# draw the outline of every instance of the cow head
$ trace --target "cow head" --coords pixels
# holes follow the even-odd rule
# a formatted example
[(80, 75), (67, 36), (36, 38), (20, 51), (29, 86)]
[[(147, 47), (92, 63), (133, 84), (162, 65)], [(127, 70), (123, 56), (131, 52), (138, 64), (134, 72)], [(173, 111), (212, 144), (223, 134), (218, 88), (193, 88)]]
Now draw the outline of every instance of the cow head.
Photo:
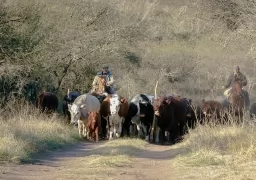
[(119, 111), (121, 102), (119, 96), (117, 95), (113, 95), (112, 98), (111, 96), (109, 100), (110, 104), (110, 114), (112, 115), (116, 115)]
[(150, 106), (151, 106), (150, 102), (143, 100), (142, 99), (139, 103), (140, 111), (140, 117), (145, 117), (147, 113), (149, 105)]
[(168, 109), (172, 107), (170, 106), (172, 103), (170, 98), (168, 97), (164, 97), (160, 99), (159, 98), (157, 114), (155, 112), (155, 114), (159, 116), (163, 116), (167, 111), (169, 111)]
[(80, 107), (77, 105), (75, 104), (71, 104), (73, 105), (68, 104), (68, 109), (71, 115), (71, 119), (70, 124), (77, 124), (79, 119), (81, 115)]

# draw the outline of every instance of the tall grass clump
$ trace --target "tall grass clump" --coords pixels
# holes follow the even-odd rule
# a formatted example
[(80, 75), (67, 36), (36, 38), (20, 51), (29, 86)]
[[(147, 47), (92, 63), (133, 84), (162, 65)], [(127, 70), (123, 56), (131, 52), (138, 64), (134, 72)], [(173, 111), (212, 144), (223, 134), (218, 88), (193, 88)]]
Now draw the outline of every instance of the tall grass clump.
[(40, 113), (38, 110), (28, 104), (24, 103), (20, 104), (16, 102), (16, 106), (8, 109), (8, 115), (5, 111), (6, 116), (0, 118), (0, 161), (19, 162), (30, 160), (32, 155), (36, 153), (59, 148), (71, 143), (78, 139), (76, 130), (65, 125), (64, 124), (63, 120), (55, 116), (50, 117)]
[(186, 136), (184, 141), (181, 145), (189, 149), (189, 153), (183, 157), (177, 158), (182, 162), (187, 165), (196, 166), (220, 166), (239, 165), (255, 161), (256, 159), (256, 127), (254, 123), (249, 120), (244, 120), (243, 124), (238, 124), (233, 120), (229, 120), (232, 122), (227, 125), (216, 125), (209, 124), (203, 125), (199, 125)]

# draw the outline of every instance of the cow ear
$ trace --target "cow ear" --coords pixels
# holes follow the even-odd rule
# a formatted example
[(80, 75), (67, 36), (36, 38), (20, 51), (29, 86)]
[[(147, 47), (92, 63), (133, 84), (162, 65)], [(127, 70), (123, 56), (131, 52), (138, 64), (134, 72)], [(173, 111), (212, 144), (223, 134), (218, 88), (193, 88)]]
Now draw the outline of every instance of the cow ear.
[(165, 101), (169, 106), (171, 102), (171, 100), (170, 99), (166, 99)]
[(126, 101), (126, 100), (123, 96), (120, 101), (121, 103), (125, 103)]

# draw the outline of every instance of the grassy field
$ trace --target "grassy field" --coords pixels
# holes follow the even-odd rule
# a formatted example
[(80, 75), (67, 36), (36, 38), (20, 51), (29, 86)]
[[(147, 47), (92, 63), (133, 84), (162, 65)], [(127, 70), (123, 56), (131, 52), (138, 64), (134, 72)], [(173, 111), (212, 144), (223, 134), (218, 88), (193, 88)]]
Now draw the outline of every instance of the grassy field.
[(29, 161), (32, 155), (39, 152), (44, 152), (44, 151), (57, 149), (73, 143), (79, 140), (78, 133), (76, 128), (67, 126), (62, 118), (54, 116), (50, 117), (43, 114), (39, 113), (38, 109), (35, 109), (34, 107), (27, 104), (23, 104), (23, 106), (19, 106), (16, 110), (12, 109), (10, 112), (10, 117), (1, 118), (0, 123), (0, 160), (18, 163), (24, 161)]
[[(227, 126), (222, 125), (214, 126), (199, 126), (188, 134), (185, 139), (185, 141), (175, 147), (187, 149), (187, 153), (180, 155), (172, 161), (171, 161), (179, 172), (186, 172), (186, 178), (184, 175), (184, 179), (191, 177), (198, 179), (254, 179), (256, 175), (255, 171), (256, 167), (256, 125), (250, 120), (241, 125), (235, 125), (235, 124)], [(200, 172), (198, 174), (194, 172)]]

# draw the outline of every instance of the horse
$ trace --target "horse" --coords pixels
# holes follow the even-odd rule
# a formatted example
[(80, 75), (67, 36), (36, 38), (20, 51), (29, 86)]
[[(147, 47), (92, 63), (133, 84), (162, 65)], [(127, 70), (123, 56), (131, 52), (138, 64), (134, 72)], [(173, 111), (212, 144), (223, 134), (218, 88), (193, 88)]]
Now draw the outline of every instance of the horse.
[(242, 117), (243, 115), (243, 111), (245, 107), (245, 96), (242, 88), (243, 86), (241, 82), (236, 78), (235, 78), (233, 86), (231, 90), (231, 93), (228, 99), (229, 104), (230, 102), (229, 111), (236, 116)]
[(96, 93), (98, 95), (102, 95), (106, 90), (106, 80), (107, 82), (106, 77), (105, 75), (97, 75), (97, 83), (98, 85), (95, 89), (94, 93)]

